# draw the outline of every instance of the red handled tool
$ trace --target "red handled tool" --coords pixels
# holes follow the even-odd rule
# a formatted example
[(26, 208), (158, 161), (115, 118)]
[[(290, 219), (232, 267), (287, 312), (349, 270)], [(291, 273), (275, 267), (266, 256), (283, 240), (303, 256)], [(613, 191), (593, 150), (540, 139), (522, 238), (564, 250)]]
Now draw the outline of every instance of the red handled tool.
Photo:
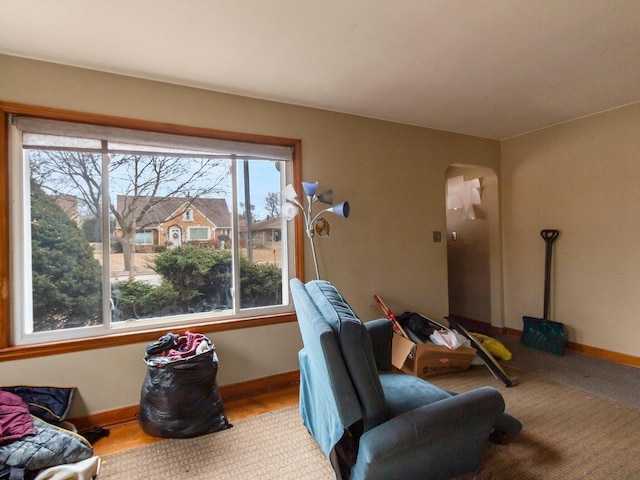
[(378, 294), (374, 294), (374, 298), (378, 304), (381, 308), (386, 317), (392, 322), (394, 331), (398, 333), (406, 338), (410, 338), (409, 337), (400, 324), (396, 318), (387, 306), (386, 306)]

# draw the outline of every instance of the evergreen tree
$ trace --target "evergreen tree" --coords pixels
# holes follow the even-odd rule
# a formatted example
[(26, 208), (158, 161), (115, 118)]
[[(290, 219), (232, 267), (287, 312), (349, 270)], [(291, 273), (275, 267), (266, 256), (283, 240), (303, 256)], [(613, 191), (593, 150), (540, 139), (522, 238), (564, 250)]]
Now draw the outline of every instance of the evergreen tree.
[(86, 220), (82, 223), (81, 229), (83, 233), (89, 242), (97, 243), (102, 242), (101, 227), (98, 218), (93, 217)]
[(31, 227), (32, 249), (33, 312), (34, 332), (91, 325), (101, 323), (102, 282), (100, 264), (94, 257), (92, 248), (78, 227), (51, 198), (47, 196), (38, 184), (31, 180)]

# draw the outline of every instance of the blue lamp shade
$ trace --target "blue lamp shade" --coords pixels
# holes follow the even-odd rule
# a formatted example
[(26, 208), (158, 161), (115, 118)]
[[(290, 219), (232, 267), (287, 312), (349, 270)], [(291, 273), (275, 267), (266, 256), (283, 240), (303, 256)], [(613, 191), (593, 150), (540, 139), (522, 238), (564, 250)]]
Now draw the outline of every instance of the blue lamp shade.
[(309, 197), (313, 197), (315, 194), (318, 186), (318, 182), (302, 182), (302, 185), (306, 195)]
[(331, 210), (333, 213), (343, 217), (346, 218), (349, 216), (350, 211), (350, 207), (349, 203), (346, 201), (345, 202), (332, 206)]

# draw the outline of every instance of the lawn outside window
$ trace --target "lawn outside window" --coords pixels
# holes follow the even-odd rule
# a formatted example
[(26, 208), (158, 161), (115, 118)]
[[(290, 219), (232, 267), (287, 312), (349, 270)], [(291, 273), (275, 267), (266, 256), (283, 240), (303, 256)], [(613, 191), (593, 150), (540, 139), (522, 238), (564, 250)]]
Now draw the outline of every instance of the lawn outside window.
[[(299, 233), (282, 221), (275, 227), (278, 231), (255, 237), (266, 215), (265, 200), (299, 177), (299, 141), (143, 122), (30, 107), (3, 104), (5, 138), (8, 142), (10, 196), (3, 208), (11, 207), (10, 237), (11, 271), (7, 272), (11, 287), (10, 325), (1, 325), (5, 348), (98, 338), (115, 334), (185, 329), (192, 325), (226, 324), (263, 318), (292, 316), (287, 280), (300, 275)], [(255, 238), (279, 239), (264, 244), (256, 242)]]

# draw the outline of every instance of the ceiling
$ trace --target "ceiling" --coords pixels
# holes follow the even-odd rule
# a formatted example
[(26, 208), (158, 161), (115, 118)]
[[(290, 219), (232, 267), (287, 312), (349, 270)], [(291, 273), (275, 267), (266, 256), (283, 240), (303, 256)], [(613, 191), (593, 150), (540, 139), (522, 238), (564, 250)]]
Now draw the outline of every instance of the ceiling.
[(503, 139), (583, 116), (640, 101), (640, 2), (636, 0), (143, 0), (88, 1), (84, 0), (0, 0), (0, 53), (230, 93), (496, 139)]

